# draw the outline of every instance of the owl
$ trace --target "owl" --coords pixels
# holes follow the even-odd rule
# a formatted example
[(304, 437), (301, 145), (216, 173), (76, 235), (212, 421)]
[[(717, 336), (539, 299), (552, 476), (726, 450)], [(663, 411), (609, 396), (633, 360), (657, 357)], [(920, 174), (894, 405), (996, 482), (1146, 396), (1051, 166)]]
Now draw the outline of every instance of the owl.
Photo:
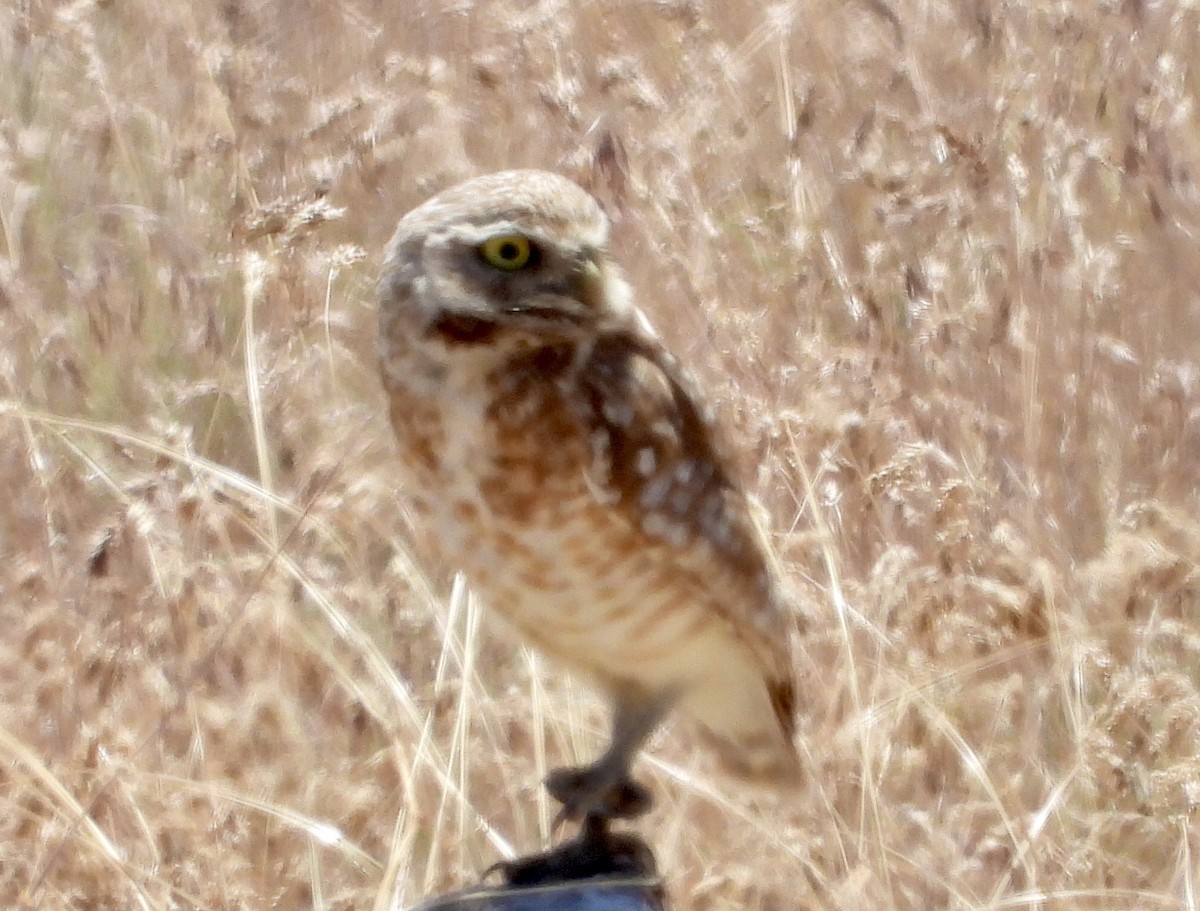
[(657, 725), (675, 708), (694, 719), (726, 769), (748, 780), (783, 783), (797, 780), (800, 768), (794, 740), (794, 689), (787, 641), (798, 620), (782, 596), (779, 567), (707, 409), (633, 300), (632, 290), (608, 252), (608, 219), (595, 199), (572, 181), (545, 171), (521, 170), (489, 174), (447, 189), (403, 216), (388, 247), (380, 288), (380, 365), (402, 464), (405, 490), (443, 565), (463, 572), (488, 613), (528, 643), (597, 685), (612, 702), (609, 746), (592, 765), (554, 770), (545, 783), (567, 819), (636, 817), (651, 805), (648, 790), (631, 777), (632, 762)]

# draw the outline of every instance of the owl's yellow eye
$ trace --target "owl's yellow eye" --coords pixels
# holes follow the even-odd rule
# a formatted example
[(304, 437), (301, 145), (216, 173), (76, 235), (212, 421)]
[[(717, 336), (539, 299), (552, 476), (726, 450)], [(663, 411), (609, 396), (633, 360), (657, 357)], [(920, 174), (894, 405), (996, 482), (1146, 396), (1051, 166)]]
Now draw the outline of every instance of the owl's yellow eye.
[(498, 269), (505, 271), (516, 271), (529, 265), (534, 257), (535, 249), (526, 236), (519, 234), (506, 234), (489, 238), (480, 245), (479, 250), (485, 262)]

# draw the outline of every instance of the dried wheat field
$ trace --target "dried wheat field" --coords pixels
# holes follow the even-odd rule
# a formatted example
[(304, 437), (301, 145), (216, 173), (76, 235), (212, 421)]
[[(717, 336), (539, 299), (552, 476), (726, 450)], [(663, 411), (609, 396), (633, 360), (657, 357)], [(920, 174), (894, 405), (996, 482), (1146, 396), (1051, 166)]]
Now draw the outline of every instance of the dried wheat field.
[(548, 167), (588, 184), (616, 216), (614, 250), (663, 335), (712, 389), (744, 455), (742, 468), (770, 511), (807, 634), (796, 654), (806, 781), (794, 794), (748, 794), (718, 776), (682, 721), (662, 732), (638, 767), (659, 798), (645, 824), (678, 909), (1194, 909), (1200, 901), (1200, 149), (1200, 10), (1194, 3), (821, 0), (764, 7), (748, 2), (491, 2), (11, 0), (0, 8), (0, 817), (0, 907), (18, 909), (391, 909), (473, 880), (493, 860), (546, 845), (553, 811), (538, 783), (550, 766), (593, 756), (604, 735), (604, 706), (548, 663), (491, 634), (463, 585), (417, 571), (422, 540), (401, 499), (375, 362), (375, 282), (385, 241), (403, 211), (458, 179), (506, 166)]

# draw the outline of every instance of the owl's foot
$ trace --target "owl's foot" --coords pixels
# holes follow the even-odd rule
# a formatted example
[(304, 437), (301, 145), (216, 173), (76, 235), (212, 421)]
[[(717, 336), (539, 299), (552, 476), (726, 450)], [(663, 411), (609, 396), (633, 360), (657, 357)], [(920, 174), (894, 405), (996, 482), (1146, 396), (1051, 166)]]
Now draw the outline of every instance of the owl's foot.
[(653, 800), (650, 791), (623, 772), (616, 772), (603, 762), (590, 766), (563, 768), (552, 770), (545, 780), (545, 787), (552, 797), (563, 806), (556, 820), (556, 826), (567, 820), (573, 821), (585, 818), (602, 820), (638, 818), (651, 810)]
[(630, 770), (637, 753), (664, 715), (676, 696), (672, 689), (649, 693), (632, 684), (615, 689), (611, 741), (605, 753), (592, 765), (555, 769), (545, 779), (546, 790), (563, 806), (555, 822), (556, 829), (563, 821), (584, 819), (593, 820), (632, 819), (643, 815), (651, 809), (653, 801), (650, 791), (631, 778)]

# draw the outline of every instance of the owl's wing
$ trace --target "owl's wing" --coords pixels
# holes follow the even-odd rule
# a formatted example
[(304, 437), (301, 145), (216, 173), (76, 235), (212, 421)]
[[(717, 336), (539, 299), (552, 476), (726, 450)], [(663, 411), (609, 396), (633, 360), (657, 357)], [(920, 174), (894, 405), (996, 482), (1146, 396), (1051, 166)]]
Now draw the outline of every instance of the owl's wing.
[(764, 530), (746, 493), (731, 477), (732, 464), (723, 451), (718, 429), (686, 385), (679, 367), (659, 343), (635, 330), (612, 330), (600, 335), (587, 352), (573, 379), (580, 385), (595, 458), (595, 482), (645, 536), (670, 544), (681, 567), (713, 594), (713, 601), (734, 632), (754, 652), (765, 668), (771, 699), (785, 731), (791, 733), (794, 723), (794, 695), (787, 644), (789, 627), (797, 619), (788, 616), (780, 589), (780, 572)]

